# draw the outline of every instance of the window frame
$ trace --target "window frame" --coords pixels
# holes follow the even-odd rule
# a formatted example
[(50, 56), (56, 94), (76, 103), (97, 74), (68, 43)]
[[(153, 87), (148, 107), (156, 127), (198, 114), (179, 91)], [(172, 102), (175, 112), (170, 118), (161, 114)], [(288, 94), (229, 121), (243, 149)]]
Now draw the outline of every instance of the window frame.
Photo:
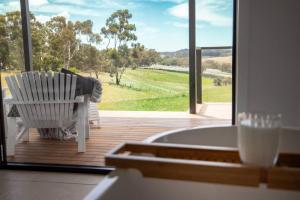
[[(0, 117), (0, 122), (0, 168), (7, 169), (29, 170), (40, 171), (70, 172), (81, 173), (86, 173), (107, 174), (114, 170), (113, 168), (102, 166), (104, 167), (93, 166), (71, 165), (50, 164), (32, 163), (21, 163), (7, 162), (5, 138), (4, 117)], [(196, 75), (196, 15), (196, 4), (195, 0), (189, 0), (189, 71), (190, 69), (189, 78), (189, 88), (190, 96), (189, 94), (190, 101), (189, 105), (190, 113), (196, 113)], [(24, 48), (25, 71), (33, 71), (32, 60), (32, 46), (30, 24), (29, 9), (29, 5), (28, 0), (20, 0), (22, 21), (23, 42)], [(233, 23), (232, 66), (232, 125), (234, 125), (236, 121), (236, 61), (237, 17), (238, 0), (233, 0)], [(3, 103), (2, 92), (0, 92), (0, 116), (4, 116), (3, 115)], [(0, 87), (2, 90), (1, 82), (0, 80)], [(1, 73), (0, 76), (1, 79)]]

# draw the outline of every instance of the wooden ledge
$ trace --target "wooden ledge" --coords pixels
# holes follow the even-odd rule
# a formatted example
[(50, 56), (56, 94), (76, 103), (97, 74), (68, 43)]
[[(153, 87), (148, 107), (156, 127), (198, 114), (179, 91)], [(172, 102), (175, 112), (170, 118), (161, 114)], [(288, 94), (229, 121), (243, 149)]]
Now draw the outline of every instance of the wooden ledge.
[(150, 144), (146, 143), (135, 143), (131, 142), (121, 144), (107, 154), (105, 158), (106, 165), (124, 169), (134, 168), (139, 170), (146, 177), (150, 177), (204, 182), (258, 187), (260, 183), (266, 183), (269, 188), (300, 190), (300, 155), (285, 153), (280, 154), (278, 162), (276, 166), (269, 169), (265, 169), (253, 166), (245, 165), (241, 163), (237, 149), (233, 148), (200, 146), (154, 143)]

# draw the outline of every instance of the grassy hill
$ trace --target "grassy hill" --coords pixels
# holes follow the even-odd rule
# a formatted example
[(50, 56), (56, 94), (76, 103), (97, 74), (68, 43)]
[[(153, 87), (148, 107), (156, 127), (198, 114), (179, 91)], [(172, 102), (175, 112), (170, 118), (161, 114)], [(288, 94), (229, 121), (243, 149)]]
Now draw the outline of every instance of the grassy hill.
[[(184, 73), (161, 71), (163, 70), (139, 69), (134, 70), (128, 69), (125, 73), (121, 82), (121, 86), (114, 85), (113, 79), (108, 73), (103, 73), (99, 76), (103, 84), (103, 93), (102, 102), (98, 104), (98, 107), (103, 110), (120, 110), (143, 111), (187, 111), (189, 99), (188, 90), (188, 74)], [(204, 102), (231, 102), (231, 86), (214, 86), (213, 79), (204, 77), (203, 80), (203, 98)], [(2, 72), (1, 76), (2, 86), (7, 88), (4, 78), (5, 76), (13, 74), (17, 72), (6, 73), (8, 72)], [(81, 73), (85, 76), (90, 76), (87, 74)]]
[[(153, 111), (187, 111), (189, 99), (188, 92), (188, 74), (173, 72), (168, 72), (159, 70), (141, 69), (132, 70), (128, 69), (125, 73), (120, 86), (116, 86), (113, 82), (112, 78), (104, 72), (101, 76), (103, 84), (103, 97), (102, 101), (99, 105), (99, 108), (103, 110), (130, 110)], [(214, 86), (213, 79), (207, 78), (203, 78), (203, 98), (204, 102), (231, 102), (231, 86)]]

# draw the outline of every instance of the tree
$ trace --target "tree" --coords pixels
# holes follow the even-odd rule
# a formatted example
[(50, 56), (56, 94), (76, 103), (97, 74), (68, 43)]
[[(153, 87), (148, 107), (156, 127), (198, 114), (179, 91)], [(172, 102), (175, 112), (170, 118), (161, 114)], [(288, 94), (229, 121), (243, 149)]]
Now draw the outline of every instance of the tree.
[[(48, 46), (47, 37), (49, 34), (47, 27), (43, 24), (36, 20), (35, 16), (31, 13), (30, 16), (31, 33), (32, 45), (33, 66), (34, 70), (43, 70), (48, 71), (46, 70), (51, 70), (54, 64), (58, 64), (58, 59), (50, 55), (48, 51)], [(60, 66), (62, 65), (61, 63)], [(56, 68), (59, 66), (55, 67)]]
[(96, 60), (96, 65), (92, 67), (93, 70), (95, 74), (97, 79), (99, 78), (100, 71), (101, 72), (108, 71), (109, 67), (110, 69), (111, 64), (110, 60), (106, 51), (107, 50), (102, 50), (104, 51), (97, 51)]
[(131, 55), (133, 63), (133, 67), (135, 68), (139, 66), (142, 66), (142, 64), (144, 57), (144, 53), (145, 49), (144, 45), (139, 44), (141, 43), (135, 43), (137, 44), (132, 44), (132, 48), (131, 53), (132, 51)]
[(74, 24), (72, 21), (68, 21), (62, 16), (52, 17), (46, 24), (49, 34), (48, 41), (50, 51), (51, 50), (50, 54), (53, 56), (61, 59), (64, 67), (68, 69), (70, 66), (70, 64), (75, 55), (79, 50), (81, 42), (81, 39), (83, 35), (87, 36), (87, 41), (92, 45), (93, 43), (98, 44), (101, 42), (101, 37), (99, 34), (93, 33), (92, 29), (93, 25), (91, 20), (82, 21), (84, 22), (76, 21)]
[(145, 46), (140, 44), (141, 43), (132, 44), (131, 55), (133, 62), (134, 67), (143, 66), (149, 66), (153, 64), (158, 63), (161, 59), (160, 54), (153, 49), (146, 49)]
[(22, 31), (21, 16), (19, 11), (15, 11), (13, 12), (8, 12), (4, 15), (0, 15), (0, 22), (1, 28), (0, 37), (0, 62), (1, 68), (6, 69), (18, 70), (22, 69), (24, 65), (23, 48)]
[(123, 74), (125, 70), (129, 66), (131, 62), (129, 50), (127, 43), (133, 41), (137, 40), (137, 36), (133, 32), (137, 30), (134, 24), (130, 24), (129, 21), (132, 17), (132, 16), (127, 9), (124, 10), (118, 10), (111, 15), (106, 21), (106, 26), (101, 29), (101, 31), (104, 36), (108, 41), (106, 48), (108, 49), (112, 39), (114, 42), (113, 47), (111, 51), (110, 50), (110, 55), (112, 60), (112, 64), (111, 74), (115, 76), (116, 84), (119, 85)]
[(110, 74), (115, 76), (115, 80), (117, 85), (120, 85), (120, 82), (125, 71), (127, 67), (128, 67), (131, 65), (132, 61), (130, 58), (130, 51), (127, 45), (123, 45), (116, 49), (112, 49), (112, 51), (110, 51), (110, 56), (112, 60), (111, 71), (110, 69)]
[(77, 28), (71, 21), (67, 21), (64, 16), (58, 16), (50, 19), (51, 20), (46, 23), (46, 25), (49, 30), (49, 47), (50, 52), (49, 53), (54, 57), (60, 58), (60, 60), (62, 60), (64, 67), (68, 69), (70, 65), (70, 62), (73, 57), (78, 49), (79, 41), (76, 37), (76, 28)]
[(160, 62), (161, 58), (159, 53), (153, 49), (149, 49), (149, 50), (146, 49), (143, 53), (143, 57), (141, 58), (143, 58), (141, 62), (141, 66), (149, 66)]
[(8, 36), (6, 26), (6, 20), (5, 15), (0, 15), (0, 69), (4, 69), (9, 65), (9, 61), (8, 57), (9, 55), (9, 51)]
[(100, 72), (107, 71), (110, 65), (110, 60), (105, 50), (99, 51), (96, 47), (89, 44), (82, 44), (80, 45), (80, 49), (76, 54), (76, 55), (72, 61), (70, 66), (75, 66), (83, 71), (89, 72), (90, 73), (94, 73), (97, 79), (99, 78)]

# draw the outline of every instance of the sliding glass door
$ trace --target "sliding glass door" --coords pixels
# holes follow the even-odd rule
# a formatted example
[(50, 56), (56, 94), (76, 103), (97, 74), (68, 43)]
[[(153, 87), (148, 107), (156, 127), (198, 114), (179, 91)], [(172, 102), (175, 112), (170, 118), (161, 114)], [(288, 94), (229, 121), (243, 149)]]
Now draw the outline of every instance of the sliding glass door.
[[(93, 117), (101, 113), (100, 127), (95, 127), (92, 121), (90, 125), (90, 137), (86, 141), (86, 152), (77, 152), (76, 138), (72, 134), (62, 140), (58, 138), (45, 138), (41, 130), (29, 129), (29, 141), (22, 141), (15, 145), (15, 155), (7, 157), (9, 162), (16, 162), (94, 166), (104, 166), (104, 154), (120, 142), (131, 140), (141, 141), (147, 137), (162, 131), (174, 128), (163, 121), (168, 119), (170, 115), (174, 119), (169, 121), (180, 128), (186, 125), (186, 119), (181, 119), (176, 116), (176, 112), (185, 117), (188, 110), (188, 79), (189, 75), (188, 66), (188, 10), (183, 18), (177, 16), (176, 12), (181, 3), (170, 1), (159, 2), (153, 1), (137, 1), (133, 0), (123, 1), (58, 1), (54, 0), (42, 1), (28, 0), (28, 6), (25, 10), (25, 16), (29, 17), (25, 22), (29, 28), (28, 35), (24, 35), (24, 41), (29, 44), (24, 54), (31, 59), (26, 69), (43, 72), (51, 71), (58, 72), (64, 68), (80, 76), (92, 78), (96, 81), (101, 81), (103, 89), (101, 103), (97, 102), (93, 104), (95, 114), (89, 114)], [(31, 89), (37, 87), (37, 82), (30, 84)], [(185, 1), (182, 5), (186, 6), (189, 2)]]
[[(5, 0), (0, 3), (0, 40), (1, 92), (3, 98), (11, 96), (5, 78), (26, 71), (48, 72), (52, 75), (58, 73), (63, 68), (81, 78), (102, 84), (102, 101), (91, 103), (88, 111), (90, 132), (85, 141), (86, 152), (78, 152), (77, 137), (80, 133), (69, 127), (59, 130), (68, 137), (47, 137), (52, 130), (39, 130), (30, 127), (28, 138), (13, 143), (7, 138), (14, 137), (22, 128), (22, 119), (18, 116), (15, 133), (7, 132), (7, 115), (13, 116), (16, 109), (5, 103), (1, 120), (1, 135), (2, 143), (6, 142), (5, 154), (8, 162), (59, 166), (63, 165), (84, 167), (91, 166), (98, 168), (105, 166), (104, 154), (123, 141), (141, 141), (160, 132), (181, 128), (188, 128), (201, 125), (226, 123), (230, 124), (234, 79), (233, 66), (234, 54), (231, 49), (233, 40), (229, 39), (233, 34), (233, 5), (231, 0), (223, 1), (222, 5), (217, 1), (187, 1), (139, 1), (135, 0), (99, 1), (88, 0), (84, 1), (52, 0), (39, 1), (31, 0)], [(56, 81), (52, 79), (46, 83), (37, 78), (28, 83), (26, 90), (34, 90), (41, 86), (50, 87)], [(213, 114), (225, 112), (229, 118), (219, 120), (218, 116), (211, 116), (207, 113), (198, 113), (206, 110), (205, 105), (215, 105)], [(53, 95), (49, 91), (40, 95), (32, 93), (32, 99), (45, 100), (45, 96)], [(218, 104), (225, 105), (227, 110), (216, 110)], [(60, 96), (68, 96), (63, 92), (55, 100), (61, 100)], [(195, 10), (194, 15), (188, 14), (191, 8)], [(57, 82), (66, 82), (64, 78)], [(75, 114), (76, 109), (71, 109)], [(4, 135), (6, 129), (6, 140)]]
[(1, 122), (1, 145), (2, 155), (1, 153), (2, 160), (6, 161), (6, 157), (5, 154), (11, 154), (14, 149), (10, 140), (5, 137), (4, 132), (7, 132), (7, 119), (6, 117), (11, 110), (11, 106), (5, 103), (5, 99), (10, 96), (10, 92), (7, 85), (6, 77), (10, 76), (25, 70), (25, 65), (23, 39), (22, 25), (21, 8), (19, 1), (2, 1), (0, 5), (0, 58), (1, 80), (1, 107), (0, 111), (1, 117), (0, 124)]
[(203, 114), (217, 119), (232, 120), (233, 116), (234, 94), (234, 69), (233, 60), (235, 59), (234, 50), (235, 45), (234, 36), (234, 10), (235, 0), (226, 0), (220, 1), (214, 0), (210, 1), (204, 0), (196, 0), (196, 18), (195, 22), (196, 26), (196, 73), (197, 103), (200, 107), (199, 112)]

